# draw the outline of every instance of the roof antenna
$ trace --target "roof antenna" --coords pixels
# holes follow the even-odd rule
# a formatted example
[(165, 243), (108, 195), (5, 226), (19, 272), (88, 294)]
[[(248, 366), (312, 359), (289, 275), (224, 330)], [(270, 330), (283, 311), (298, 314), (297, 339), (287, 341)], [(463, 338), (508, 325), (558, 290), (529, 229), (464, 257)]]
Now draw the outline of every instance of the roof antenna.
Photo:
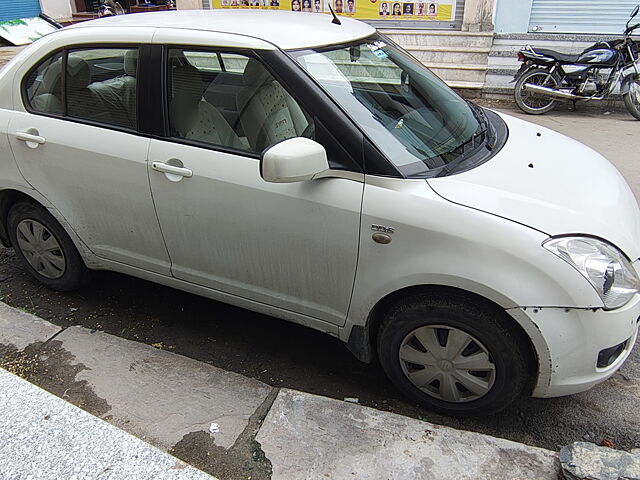
[(331, 1), (330, 3), (329, 1), (328, 6), (333, 17), (332, 22), (332, 23), (337, 25), (341, 25), (341, 21), (339, 19), (336, 15), (331, 5)]

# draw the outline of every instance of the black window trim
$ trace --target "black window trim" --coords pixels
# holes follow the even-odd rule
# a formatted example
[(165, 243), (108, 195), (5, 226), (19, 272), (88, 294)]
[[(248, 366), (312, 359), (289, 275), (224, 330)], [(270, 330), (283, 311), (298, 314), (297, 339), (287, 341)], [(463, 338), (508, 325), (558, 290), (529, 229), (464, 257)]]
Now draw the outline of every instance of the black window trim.
[[(104, 43), (84, 43), (68, 45), (48, 52), (39, 59), (27, 72), (22, 79), (20, 85), (22, 104), (26, 111), (31, 114), (105, 129), (147, 137), (141, 130), (140, 112), (144, 111), (144, 106), (139, 95), (141, 82), (140, 82), (142, 47), (149, 44), (139, 43)], [(138, 49), (138, 60), (136, 68), (136, 125), (135, 129), (70, 116), (67, 114), (66, 83), (67, 59), (69, 52), (80, 50), (89, 50), (92, 49)], [(63, 114), (56, 114), (36, 111), (32, 107), (28, 98), (26, 86), (27, 79), (46, 61), (59, 53), (62, 53), (61, 99), (63, 106)]]

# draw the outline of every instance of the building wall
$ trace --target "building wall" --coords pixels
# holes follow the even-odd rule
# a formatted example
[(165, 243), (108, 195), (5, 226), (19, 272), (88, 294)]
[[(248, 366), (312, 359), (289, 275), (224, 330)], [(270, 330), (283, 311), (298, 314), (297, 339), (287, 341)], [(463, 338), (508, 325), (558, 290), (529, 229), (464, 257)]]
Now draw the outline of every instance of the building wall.
[(49, 16), (54, 19), (64, 19), (72, 17), (72, 11), (71, 4), (70, 0), (40, 0), (43, 12), (45, 14)]
[(527, 33), (528, 27), (533, 0), (497, 0), (495, 7), (495, 17), (494, 21), (496, 33)]

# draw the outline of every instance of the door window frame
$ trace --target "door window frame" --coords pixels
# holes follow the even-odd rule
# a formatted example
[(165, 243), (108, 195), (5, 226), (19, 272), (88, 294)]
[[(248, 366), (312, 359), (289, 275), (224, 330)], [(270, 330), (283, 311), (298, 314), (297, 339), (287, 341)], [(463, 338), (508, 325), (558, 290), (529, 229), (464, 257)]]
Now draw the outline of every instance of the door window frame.
[[(23, 76), (20, 82), (20, 95), (23, 108), (30, 114), (76, 123), (132, 134), (141, 134), (142, 112), (145, 112), (145, 105), (139, 93), (141, 89), (143, 70), (140, 65), (146, 44), (126, 43), (85, 43), (69, 45), (49, 51), (46, 55), (41, 56), (27, 71)], [(68, 111), (66, 86), (67, 68), (67, 61), (69, 53), (74, 51), (91, 50), (94, 49), (138, 50), (138, 59), (136, 69), (136, 127), (132, 128), (75, 117), (69, 116)], [(64, 111), (60, 114), (37, 111), (32, 107), (28, 97), (27, 86), (27, 81), (36, 70), (45, 62), (60, 53), (62, 62), (61, 69), (61, 102)]]
[(242, 55), (260, 62), (263, 66), (281, 85), (310, 117), (315, 124), (317, 133), (323, 130), (324, 140), (318, 143), (333, 143), (334, 149), (343, 150), (345, 156), (344, 160), (331, 162), (331, 169), (363, 173), (364, 136), (355, 126), (311, 80), (307, 78), (305, 73), (280, 50), (263, 50), (222, 46), (200, 46), (180, 43), (155, 45), (153, 57), (155, 64), (151, 69), (161, 70), (162, 74), (152, 79), (154, 86), (148, 85), (141, 87), (151, 91), (162, 91), (162, 100), (154, 105), (147, 103), (149, 116), (154, 115), (162, 119), (162, 126), (157, 122), (153, 133), (154, 137), (166, 141), (254, 159), (259, 162), (261, 154), (219, 145), (215, 145), (197, 141), (175, 137), (171, 135), (169, 119), (169, 94), (168, 90), (169, 68), (169, 51), (174, 50), (228, 54)]

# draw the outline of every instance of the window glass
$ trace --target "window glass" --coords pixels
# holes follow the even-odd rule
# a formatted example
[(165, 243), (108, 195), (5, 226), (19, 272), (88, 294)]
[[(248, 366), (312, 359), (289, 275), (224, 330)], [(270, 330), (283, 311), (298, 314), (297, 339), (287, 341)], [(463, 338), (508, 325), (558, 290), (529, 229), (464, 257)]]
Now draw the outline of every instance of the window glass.
[(62, 57), (62, 52), (56, 54), (44, 61), (29, 74), (25, 84), (27, 101), (30, 108), (38, 113), (55, 114), (60, 115), (64, 113), (61, 85)]
[(239, 54), (176, 50), (169, 51), (169, 71), (168, 92), (171, 135), (180, 138), (257, 153), (282, 140), (298, 136), (313, 138), (313, 125), (310, 117), (284, 88), (258, 60)]
[(321, 48), (294, 53), (299, 63), (351, 117), (388, 158), (398, 167), (413, 172), (440, 169), (460, 156), (461, 152), (478, 140), (487, 127), (479, 116), (467, 103), (422, 65), (382, 37), (376, 35), (355, 43)]
[(76, 50), (69, 52), (67, 60), (66, 79), (66, 97), (67, 115), (70, 117), (88, 120), (105, 124), (135, 129), (137, 125), (137, 83), (136, 79), (138, 53), (137, 49), (102, 48), (96, 49)]

